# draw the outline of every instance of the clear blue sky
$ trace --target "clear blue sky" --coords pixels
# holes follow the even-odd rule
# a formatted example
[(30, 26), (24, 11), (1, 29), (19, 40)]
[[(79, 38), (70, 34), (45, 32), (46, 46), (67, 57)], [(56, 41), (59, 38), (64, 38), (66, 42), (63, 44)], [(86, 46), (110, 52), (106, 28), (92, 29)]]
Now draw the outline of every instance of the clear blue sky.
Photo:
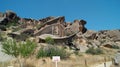
[(17, 13), (17, 15), (23, 18), (29, 18), (38, 19), (43, 18), (49, 16), (65, 16), (66, 21), (71, 21), (71, 22), (75, 19), (83, 19), (87, 21), (87, 23), (86, 27), (91, 30), (98, 30), (115, 29), (120, 29), (120, 0), (0, 0), (0, 12), (5, 12), (7, 10), (11, 10)]

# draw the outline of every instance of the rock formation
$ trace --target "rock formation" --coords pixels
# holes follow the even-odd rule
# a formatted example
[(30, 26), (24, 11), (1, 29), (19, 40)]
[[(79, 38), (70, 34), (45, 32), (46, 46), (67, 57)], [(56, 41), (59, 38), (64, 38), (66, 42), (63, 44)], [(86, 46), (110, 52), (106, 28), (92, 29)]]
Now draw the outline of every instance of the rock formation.
[[(79, 34), (78, 32), (76, 39), (75, 37), (75, 41), (76, 41), (78, 42), (74, 42), (78, 44), (73, 44), (77, 47), (80, 43), (80, 45), (84, 45), (84, 46), (97, 48), (102, 46), (105, 47), (111, 48), (115, 45), (120, 47), (120, 31), (118, 30), (105, 30), (99, 31), (97, 32), (88, 30), (86, 33), (83, 34)], [(81, 47), (77, 48), (80, 49), (80, 48)], [(82, 43), (85, 42), (87, 43)], [(81, 40), (82, 38), (82, 42)]]
[[(51, 16), (49, 17), (44, 18), (37, 20), (30, 18), (21, 18), (17, 16), (17, 14), (11, 11), (7, 11), (4, 13), (0, 13), (0, 30), (6, 31), (10, 31), (8, 30), (12, 31), (8, 33), (9, 36), (16, 39), (21, 40), (26, 40), (26, 39), (31, 37), (33, 38), (37, 38), (38, 41), (46, 39), (42, 36), (45, 34), (52, 36), (53, 36), (52, 38), (57, 42), (63, 43), (70, 46), (72, 45), (73, 46), (78, 50), (79, 50), (83, 52), (89, 48), (92, 47), (97, 48), (102, 46), (107, 47), (112, 47), (112, 45), (116, 45), (120, 46), (120, 30), (104, 30), (96, 32), (97, 31), (87, 30), (87, 27), (86, 29), (85, 24), (87, 23), (86, 21), (82, 19), (83, 20), (75, 20), (72, 22), (66, 22), (64, 16), (56, 17)], [(56, 37), (58, 38), (53, 38)]]

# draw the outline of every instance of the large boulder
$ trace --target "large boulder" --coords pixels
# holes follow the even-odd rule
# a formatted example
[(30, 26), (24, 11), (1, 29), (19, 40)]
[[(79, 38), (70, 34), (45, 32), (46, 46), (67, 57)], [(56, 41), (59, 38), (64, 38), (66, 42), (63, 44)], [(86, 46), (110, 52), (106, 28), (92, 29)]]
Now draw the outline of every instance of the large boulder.
[(79, 32), (85, 33), (87, 31), (87, 27), (86, 29), (85, 24), (88, 23), (84, 20), (74, 20), (74, 21), (70, 27), (71, 31), (72, 29), (72, 32), (76, 33)]
[(79, 26), (79, 20), (74, 20), (73, 25), (72, 23), (71, 28), (72, 32), (77, 33), (75, 32), (79, 32), (79, 28), (80, 24)]
[(1, 21), (0, 20), (0, 25), (7, 25), (9, 22), (14, 21), (18, 21), (20, 19), (17, 15), (17, 14), (12, 11), (6, 11), (6, 13), (0, 15), (1, 16), (3, 17), (0, 19)]
[(6, 13), (6, 18), (10, 19), (8, 20), (12, 20), (16, 18), (17, 18), (17, 14), (12, 11), (6, 11), (5, 15)]
[(85, 33), (87, 31), (87, 27), (86, 29), (85, 24), (88, 23), (84, 20), (80, 20), (79, 25), (80, 25), (79, 30), (80, 32)]

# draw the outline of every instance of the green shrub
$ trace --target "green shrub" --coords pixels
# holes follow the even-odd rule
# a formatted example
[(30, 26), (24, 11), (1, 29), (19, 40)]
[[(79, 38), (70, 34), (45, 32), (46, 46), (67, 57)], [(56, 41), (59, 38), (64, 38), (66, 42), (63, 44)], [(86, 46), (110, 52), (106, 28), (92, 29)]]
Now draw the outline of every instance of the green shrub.
[(63, 49), (56, 47), (52, 47), (48, 48), (44, 49), (46, 48), (40, 48), (37, 55), (37, 58), (48, 57), (52, 58), (52, 56), (60, 56), (61, 58), (62, 59), (67, 58), (69, 55), (69, 53), (68, 53)]
[(18, 24), (18, 20), (20, 19), (15, 19), (11, 21), (6, 25), (6, 28), (8, 28), (12, 26), (17, 26)]
[(43, 59), (43, 57), (47, 57), (47, 53), (46, 52), (43, 48), (40, 48), (36, 57), (38, 58), (42, 57)]
[(93, 47), (91, 48), (90, 48), (85, 52), (89, 54), (96, 55), (103, 54), (103, 50), (99, 48), (94, 49)]
[[(6, 54), (13, 56), (17, 58), (20, 64), (20, 67), (24, 67), (25, 63), (23, 62), (27, 59), (22, 60), (18, 58), (20, 57), (21, 58), (26, 58), (30, 57), (34, 50), (36, 46), (37, 45), (33, 42), (29, 41), (18, 43), (14, 40), (10, 39), (12, 40), (6, 40), (6, 41), (2, 43), (2, 52), (4, 52)], [(20, 62), (20, 60), (21, 60), (21, 61)]]
[(22, 57), (29, 57), (32, 53), (34, 50), (36, 46), (36, 43), (32, 42), (28, 40), (24, 43), (20, 43), (19, 46), (19, 52)]
[(30, 55), (34, 50), (36, 46), (36, 43), (29, 41), (29, 40), (23, 43), (24, 42), (18, 43), (14, 40), (10, 39), (11, 40), (7, 40), (3, 42), (2, 43), (2, 52), (7, 53), (5, 54), (11, 55), (15, 57), (16, 57), (20, 56), (24, 58), (25, 57), (31, 56)]
[(45, 42), (49, 44), (53, 44), (52, 45), (55, 43), (53, 38), (52, 38), (49, 36), (45, 38)]
[(4, 40), (3, 39), (3, 37), (0, 30), (0, 41)]
[(112, 45), (112, 48), (115, 49), (119, 49), (120, 47), (116, 45)]
[(2, 43), (2, 52), (4, 52), (6, 54), (11, 55), (15, 57), (17, 57), (19, 55), (18, 46), (17, 42), (14, 40), (9, 39), (11, 40), (7, 40), (3, 42)]
[(83, 56), (81, 55), (83, 54), (78, 51), (74, 51), (74, 54), (78, 56)]

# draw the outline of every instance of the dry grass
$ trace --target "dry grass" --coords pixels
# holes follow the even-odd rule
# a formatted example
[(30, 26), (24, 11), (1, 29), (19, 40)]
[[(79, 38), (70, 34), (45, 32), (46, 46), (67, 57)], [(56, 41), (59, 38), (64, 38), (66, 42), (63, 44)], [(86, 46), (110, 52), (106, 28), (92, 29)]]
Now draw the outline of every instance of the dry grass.
[[(87, 67), (85, 66), (89, 67), (95, 64), (106, 62), (105, 61), (106, 58), (106, 61), (110, 61), (112, 57), (116, 51), (110, 49), (104, 48), (103, 49), (105, 53), (106, 54), (98, 55), (89, 55), (84, 53), (83, 52), (81, 56), (77, 56), (73, 54), (71, 54), (69, 59), (62, 60), (59, 62), (58, 63), (58, 67)], [(33, 57), (32, 57), (26, 60), (26, 67), (55, 67), (55, 62), (51, 62), (53, 61), (49, 58), (45, 58), (37, 59)], [(13, 65), (15, 67), (19, 67), (19, 63), (16, 61), (11, 61), (13, 62), (9, 63), (9, 65)], [(0, 63), (0, 67), (3, 67), (1, 65)]]
[[(77, 56), (73, 54), (74, 55), (71, 55), (69, 59), (63, 60), (62, 59), (59, 63), (58, 61), (58, 67), (84, 67), (88, 66), (88, 67), (94, 64), (101, 63), (105, 61), (104, 58), (104, 56), (100, 55), (89, 55), (83, 54), (83, 56)], [(51, 62), (53, 61), (49, 58), (42, 58), (40, 59), (30, 58), (25, 61), (27, 62), (25, 67), (55, 67), (55, 62)], [(19, 67), (19, 63), (17, 61), (13, 61), (10, 63), (9, 64), (14, 66), (15, 67)], [(110, 58), (106, 58), (106, 61), (110, 60)]]
[(11, 62), (0, 62), (0, 67), (6, 67), (12, 64), (9, 63)]

